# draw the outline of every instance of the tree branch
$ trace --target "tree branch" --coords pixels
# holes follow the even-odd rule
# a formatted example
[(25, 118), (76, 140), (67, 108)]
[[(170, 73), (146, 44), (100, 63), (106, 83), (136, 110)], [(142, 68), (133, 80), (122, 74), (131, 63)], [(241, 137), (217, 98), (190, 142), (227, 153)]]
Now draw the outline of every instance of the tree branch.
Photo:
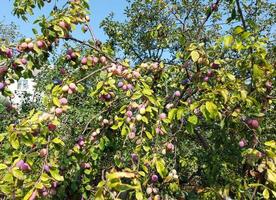
[(239, 0), (236, 0), (236, 3), (238, 10), (239, 13), (242, 21), (243, 27), (245, 30), (247, 29), (245, 20), (243, 14), (240, 4)]

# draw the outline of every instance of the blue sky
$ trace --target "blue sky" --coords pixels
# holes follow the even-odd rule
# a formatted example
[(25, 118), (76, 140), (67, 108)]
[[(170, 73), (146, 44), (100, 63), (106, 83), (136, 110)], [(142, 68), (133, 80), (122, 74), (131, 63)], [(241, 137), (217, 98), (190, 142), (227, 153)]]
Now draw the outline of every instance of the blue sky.
[[(94, 30), (96, 37), (101, 40), (105, 40), (106, 38), (103, 31), (99, 27), (100, 22), (111, 12), (115, 12), (115, 19), (120, 20), (125, 20), (123, 13), (124, 9), (127, 4), (126, 0), (90, 0), (91, 15), (90, 16), (91, 20), (90, 24)], [(39, 16), (39, 13), (48, 13), (53, 6), (53, 2), (41, 10), (36, 10), (35, 15), (31, 17), (29, 22), (25, 22), (12, 14), (12, 2), (14, 1), (8, 0), (1, 0), (0, 13), (0, 21), (6, 24), (13, 22), (19, 26), (19, 30), (24, 36), (29, 37), (33, 37), (32, 29), (33, 27), (32, 23), (37, 16)], [(64, 2), (67, 0), (63, 0), (59, 2)]]

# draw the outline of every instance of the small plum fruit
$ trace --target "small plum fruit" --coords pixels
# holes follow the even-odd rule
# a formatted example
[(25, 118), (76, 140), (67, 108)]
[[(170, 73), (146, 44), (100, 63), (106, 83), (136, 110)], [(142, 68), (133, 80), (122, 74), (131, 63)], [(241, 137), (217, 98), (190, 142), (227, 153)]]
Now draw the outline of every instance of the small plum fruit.
[(48, 153), (47, 149), (43, 148), (45, 149), (41, 149), (39, 153), (40, 157), (45, 157)]
[(158, 180), (158, 176), (155, 174), (151, 176), (151, 181), (153, 182), (157, 182)]
[(175, 91), (174, 96), (179, 97), (181, 96), (181, 92), (179, 91)]
[(162, 120), (166, 118), (166, 114), (165, 113), (161, 113), (159, 116), (160, 119)]

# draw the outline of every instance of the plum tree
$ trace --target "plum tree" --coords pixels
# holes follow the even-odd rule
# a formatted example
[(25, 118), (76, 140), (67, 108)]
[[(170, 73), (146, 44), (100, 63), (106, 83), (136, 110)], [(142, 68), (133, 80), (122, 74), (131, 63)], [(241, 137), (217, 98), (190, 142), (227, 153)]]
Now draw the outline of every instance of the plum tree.
[[(1, 132), (0, 196), (9, 199), (37, 199), (41, 198), (54, 199), (188, 199), (267, 199), (275, 197), (275, 91), (273, 87), (275, 80), (274, 58), (269, 56), (271, 52), (269, 46), (271, 38), (266, 38), (245, 13), (252, 12), (247, 0), (242, 4), (238, 1), (224, 2), (219, 0), (214, 3), (178, 1), (133, 1), (128, 13), (131, 20), (127, 26), (119, 26), (111, 21), (105, 21), (104, 28), (110, 37), (108, 42), (103, 43), (96, 40), (89, 26), (88, 5), (87, 1), (65, 1), (61, 9), (53, 9), (50, 18), (42, 17), (36, 20), (40, 28), (34, 38), (24, 38), (16, 44), (8, 44), (1, 46), (0, 62), (2, 67), (0, 81), (3, 85), (1, 91), (2, 95), (9, 97), (12, 93), (6, 85), (21, 77), (33, 77), (33, 69), (38, 68), (42, 70), (36, 78), (37, 90), (43, 93), (42, 104), (10, 124)], [(31, 0), (26, 4), (18, 0), (14, 0), (14, 13), (27, 20), (27, 12), (31, 14), (36, 6), (41, 7), (46, 3), (42, 0)], [(208, 29), (210, 18), (214, 22), (221, 21), (230, 25), (225, 36)], [(85, 27), (93, 36), (87, 42), (74, 37), (74, 28)], [(261, 10), (272, 13), (270, 4), (256, 5)], [(229, 7), (233, 9), (229, 19), (221, 18), (222, 11), (228, 11)], [(241, 20), (241, 25), (233, 26), (230, 22), (234, 20)], [(122, 53), (132, 60), (115, 58)], [(256, 22), (260, 21), (260, 13), (255, 13)], [(166, 50), (171, 50), (168, 57), (162, 53)], [(188, 15), (183, 20), (182, 10)], [(56, 48), (61, 48), (61, 53), (54, 52)], [(213, 23), (211, 28), (218, 27)], [(205, 41), (209, 33), (209, 41)], [(186, 34), (186, 27), (190, 32)], [(64, 45), (58, 41), (64, 41)]]

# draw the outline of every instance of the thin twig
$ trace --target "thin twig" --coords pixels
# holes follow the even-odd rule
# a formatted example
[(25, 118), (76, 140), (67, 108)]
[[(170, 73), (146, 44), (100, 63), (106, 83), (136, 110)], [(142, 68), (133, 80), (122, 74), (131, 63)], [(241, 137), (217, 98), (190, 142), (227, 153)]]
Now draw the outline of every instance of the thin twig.
[(102, 71), (109, 68), (110, 66), (109, 65), (104, 67), (103, 67), (92, 72), (86, 76), (76, 82), (77, 83), (79, 83), (87, 79), (96, 73), (100, 71)]

